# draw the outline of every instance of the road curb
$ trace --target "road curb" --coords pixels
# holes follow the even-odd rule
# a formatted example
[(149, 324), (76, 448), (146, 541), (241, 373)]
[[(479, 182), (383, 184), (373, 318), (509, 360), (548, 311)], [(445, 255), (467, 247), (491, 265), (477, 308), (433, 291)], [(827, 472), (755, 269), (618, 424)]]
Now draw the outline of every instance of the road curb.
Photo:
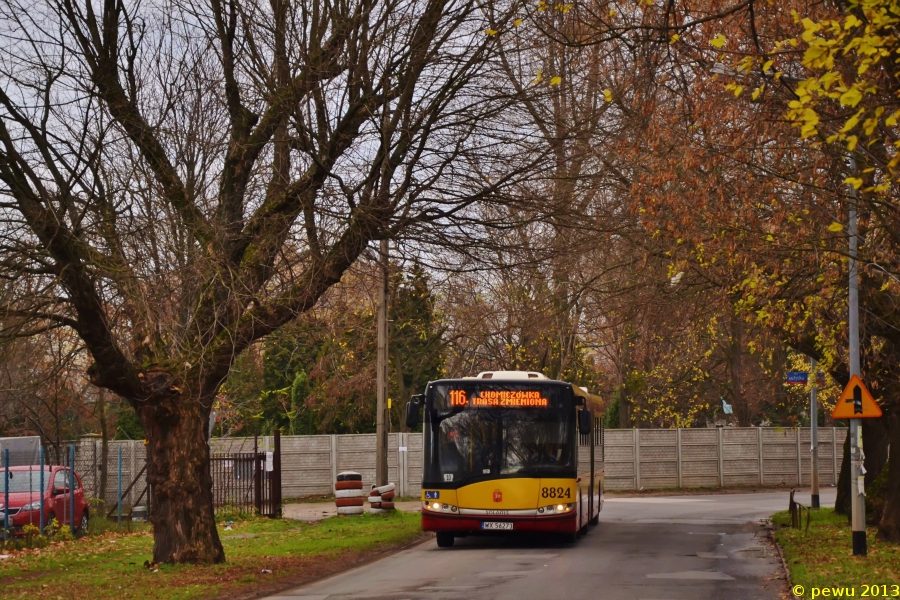
[(774, 535), (775, 529), (774, 523), (770, 519), (766, 519), (766, 527), (768, 531), (779, 558), (785, 574), (785, 579), (788, 590), (787, 591), (787, 597), (796, 600), (803, 600), (794, 594), (793, 595), (789, 569), (784, 558), (783, 550)]

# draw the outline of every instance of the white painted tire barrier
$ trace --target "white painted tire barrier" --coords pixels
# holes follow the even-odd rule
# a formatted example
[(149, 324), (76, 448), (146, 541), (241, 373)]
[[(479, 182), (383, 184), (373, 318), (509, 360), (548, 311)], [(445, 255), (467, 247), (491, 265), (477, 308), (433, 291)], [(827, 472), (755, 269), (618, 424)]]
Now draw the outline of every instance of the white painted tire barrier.
[(352, 515), (364, 513), (365, 509), (364, 505), (367, 495), (363, 490), (362, 475), (359, 473), (351, 471), (342, 472), (337, 475), (334, 487), (335, 493), (335, 503), (338, 515)]
[(335, 495), (336, 499), (347, 498), (365, 498), (365, 492), (361, 489), (349, 489), (345, 490), (336, 490)]
[(373, 486), (366, 501), (370, 503), (369, 512), (374, 514), (378, 514), (394, 510), (394, 502), (390, 501), (394, 498), (396, 484), (390, 483), (384, 486)]
[(396, 487), (394, 483), (390, 483), (383, 486), (373, 488), (380, 496), (388, 492), (393, 492)]
[(356, 506), (338, 507), (336, 512), (340, 515), (352, 515), (363, 514), (365, 511), (365, 507), (361, 505), (360, 506)]

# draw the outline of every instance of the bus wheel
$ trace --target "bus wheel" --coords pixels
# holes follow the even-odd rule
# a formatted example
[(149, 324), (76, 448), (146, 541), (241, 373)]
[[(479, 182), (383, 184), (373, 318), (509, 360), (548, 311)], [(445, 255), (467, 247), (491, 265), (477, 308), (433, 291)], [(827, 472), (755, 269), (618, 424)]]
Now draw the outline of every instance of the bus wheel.
[(454, 544), (454, 536), (452, 532), (437, 532), (436, 536), (437, 540), (437, 545), (440, 547), (452, 547)]
[(589, 524), (592, 526), (597, 526), (599, 523), (599, 514), (589, 520)]

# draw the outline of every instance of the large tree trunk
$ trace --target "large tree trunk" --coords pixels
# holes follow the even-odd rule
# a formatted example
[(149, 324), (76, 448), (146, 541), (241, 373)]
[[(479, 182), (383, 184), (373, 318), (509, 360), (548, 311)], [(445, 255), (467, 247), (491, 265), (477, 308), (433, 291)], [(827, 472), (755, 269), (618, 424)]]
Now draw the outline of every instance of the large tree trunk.
[(851, 514), (850, 481), (850, 436), (848, 434), (843, 445), (842, 461), (837, 484), (837, 492), (834, 510), (836, 513), (845, 515), (849, 518)]
[(627, 389), (627, 385), (623, 383), (620, 388), (619, 399), (619, 428), (624, 429), (631, 428), (631, 424)]
[(224, 550), (217, 532), (213, 504), (208, 437), (209, 408), (197, 398), (191, 398), (184, 395), (174, 395), (140, 404), (137, 408), (148, 437), (148, 481), (152, 487), (152, 511), (150, 517), (154, 534), (153, 562), (206, 564), (225, 562)]
[(889, 419), (880, 418), (876, 419), (862, 419), (863, 441), (865, 458), (864, 465), (866, 470), (865, 477), (865, 487), (868, 496), (866, 520), (869, 525), (877, 525), (881, 518), (881, 514), (875, 514), (872, 508), (875, 479), (880, 475), (888, 460), (888, 450), (890, 442), (890, 432)]
[(890, 431), (890, 445), (892, 449), (892, 456), (888, 466), (888, 475), (886, 487), (885, 503), (881, 520), (878, 529), (878, 539), (895, 543), (900, 543), (900, 411), (895, 407), (889, 419)]
[[(865, 487), (870, 488), (876, 478), (883, 468), (888, 458), (888, 451), (889, 433), (884, 419), (862, 419), (863, 447), (865, 456), (864, 465), (866, 469), (865, 480)], [(849, 434), (845, 440), (843, 458), (837, 485), (837, 495), (835, 505), (835, 512), (851, 517), (850, 474), (850, 439)]]
[(734, 313), (731, 318), (731, 338), (730, 342), (733, 413), (740, 427), (749, 427), (751, 423), (749, 406), (743, 392), (743, 367), (742, 363), (743, 343), (743, 334), (741, 317)]

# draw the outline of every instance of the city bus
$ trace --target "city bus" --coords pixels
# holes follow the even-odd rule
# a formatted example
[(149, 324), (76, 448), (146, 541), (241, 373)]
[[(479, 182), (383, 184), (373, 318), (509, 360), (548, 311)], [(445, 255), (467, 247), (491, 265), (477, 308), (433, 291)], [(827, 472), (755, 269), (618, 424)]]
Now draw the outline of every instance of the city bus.
[(429, 382), (424, 394), (414, 396), (407, 406), (406, 425), (411, 428), (418, 426), (420, 409), (424, 408), (423, 436), (422, 525), (424, 531), (435, 531), (439, 547), (452, 547), (455, 537), (487, 533), (546, 533), (560, 536), (570, 543), (598, 522), (603, 502), (604, 470), (599, 422), (600, 398), (573, 384), (549, 379), (537, 372), (493, 371), (470, 377)]

